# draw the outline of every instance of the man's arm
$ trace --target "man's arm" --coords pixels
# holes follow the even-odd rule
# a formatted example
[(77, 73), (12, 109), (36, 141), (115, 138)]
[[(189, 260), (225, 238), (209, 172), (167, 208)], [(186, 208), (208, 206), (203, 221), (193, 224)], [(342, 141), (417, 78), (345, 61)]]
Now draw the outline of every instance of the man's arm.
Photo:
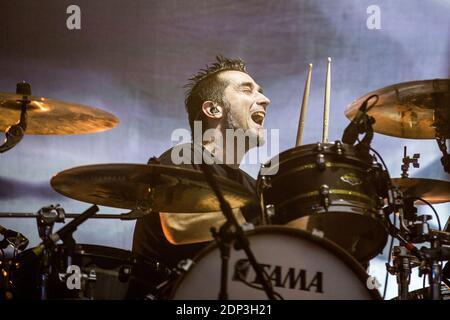
[[(222, 212), (209, 212), (207, 213), (192, 213), (188, 214), (178, 213), (160, 213), (160, 218), (163, 231), (166, 238), (171, 244), (188, 244), (214, 240), (209, 229), (214, 226), (218, 229), (225, 222), (225, 218)], [(241, 225), (246, 222), (239, 208), (232, 210)]]

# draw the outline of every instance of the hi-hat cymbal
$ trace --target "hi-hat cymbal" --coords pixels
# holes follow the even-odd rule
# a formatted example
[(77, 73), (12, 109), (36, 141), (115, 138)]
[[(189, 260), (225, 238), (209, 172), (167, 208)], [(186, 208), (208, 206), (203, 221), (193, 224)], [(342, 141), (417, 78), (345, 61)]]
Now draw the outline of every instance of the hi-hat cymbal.
[(397, 137), (416, 139), (435, 139), (437, 126), (441, 136), (450, 138), (450, 79), (437, 79), (435, 80), (425, 80), (401, 83), (386, 87), (369, 93), (352, 102), (345, 110), (345, 114), (349, 119), (353, 119), (364, 100), (374, 94), (379, 96), (379, 99), (375, 106), (368, 111), (369, 115), (375, 118), (376, 121), (373, 127), (375, 132)]
[[(420, 178), (393, 178), (391, 180), (393, 184), (399, 186), (402, 191), (407, 195), (414, 197), (419, 197), (433, 204), (448, 202), (450, 201), (450, 182), (446, 181), (430, 179)], [(423, 202), (419, 202), (419, 204), (423, 204)]]
[[(26, 134), (45, 135), (81, 134), (98, 132), (108, 130), (117, 125), (119, 121), (114, 115), (99, 109), (79, 104), (71, 103), (58, 100), (32, 96), (28, 96), (29, 100), (31, 101), (27, 107), (27, 114), (28, 116)], [(19, 120), (21, 112), (21, 105), (17, 100), (23, 99), (21, 95), (6, 93), (0, 93), (0, 131), (4, 131)]]
[[(205, 180), (201, 171), (172, 166), (151, 164), (152, 165), (136, 164), (99, 164), (72, 168), (56, 174), (51, 180), (52, 187), (58, 192), (68, 197), (81, 201), (94, 204), (118, 208), (148, 210), (175, 213), (196, 213), (220, 211), (220, 205), (215, 195)], [(255, 200), (248, 190), (241, 185), (223, 177), (217, 176), (217, 181), (225, 198), (232, 208), (239, 208)]]

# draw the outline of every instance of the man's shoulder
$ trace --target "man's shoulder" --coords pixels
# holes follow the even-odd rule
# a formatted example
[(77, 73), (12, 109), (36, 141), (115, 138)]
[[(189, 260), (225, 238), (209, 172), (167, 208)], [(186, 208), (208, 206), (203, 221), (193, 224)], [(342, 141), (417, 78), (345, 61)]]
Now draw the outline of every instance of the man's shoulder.
[(193, 143), (187, 143), (183, 144), (177, 145), (169, 149), (164, 152), (158, 157), (158, 161), (160, 164), (171, 165), (192, 166), (194, 163), (194, 158), (197, 154), (201, 155), (201, 151), (197, 150)]
[[(204, 152), (203, 147), (192, 143), (187, 143), (183, 144), (177, 145), (162, 153), (157, 159), (157, 163), (165, 165), (175, 165), (190, 169), (200, 170), (199, 164), (206, 157), (208, 162), (214, 162), (214, 160), (208, 152)], [(248, 181), (252, 186), (256, 182), (253, 178), (241, 169), (233, 169), (223, 164), (213, 164), (212, 167), (213, 172), (218, 175), (230, 178), (234, 175), (234, 180), (241, 181), (239, 182)], [(235, 176), (237, 173), (240, 177), (239, 178)]]

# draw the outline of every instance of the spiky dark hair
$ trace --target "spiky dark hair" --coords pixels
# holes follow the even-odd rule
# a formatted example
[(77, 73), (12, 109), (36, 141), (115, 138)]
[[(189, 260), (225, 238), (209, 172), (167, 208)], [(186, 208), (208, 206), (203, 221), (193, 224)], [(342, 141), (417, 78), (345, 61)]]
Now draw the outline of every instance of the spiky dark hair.
[(217, 61), (203, 69), (200, 69), (196, 74), (189, 78), (188, 83), (183, 87), (186, 89), (185, 96), (185, 105), (189, 118), (189, 124), (192, 131), (194, 127), (194, 121), (203, 119), (201, 111), (201, 107), (204, 101), (210, 100), (223, 105), (223, 92), (227, 85), (227, 83), (219, 78), (218, 74), (222, 72), (231, 70), (245, 72), (247, 74), (245, 62), (239, 58), (235, 59), (229, 59), (220, 55), (215, 57)]

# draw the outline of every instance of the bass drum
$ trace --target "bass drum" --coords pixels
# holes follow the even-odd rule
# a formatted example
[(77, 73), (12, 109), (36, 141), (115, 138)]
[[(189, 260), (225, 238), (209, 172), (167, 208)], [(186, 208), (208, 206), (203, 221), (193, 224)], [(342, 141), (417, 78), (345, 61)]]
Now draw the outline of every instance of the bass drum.
[[(50, 263), (50, 275), (47, 282), (47, 299), (116, 300), (132, 299), (131, 300), (151, 299), (157, 294), (156, 287), (168, 278), (170, 271), (157, 261), (144, 260), (135, 256), (127, 250), (97, 245), (83, 244), (76, 244), (72, 257), (71, 268), (68, 275), (68, 256), (66, 248), (60, 244), (52, 252)], [(29, 259), (33, 255), (30, 248), (16, 258), (15, 269), (11, 276), (12, 284), (13, 299), (40, 299), (41, 272), (43, 259)], [(73, 266), (79, 267), (80, 283), (79, 288), (73, 286), (69, 289), (68, 282), (75, 283), (67, 278), (75, 274)]]
[[(343, 250), (328, 240), (316, 237), (305, 231), (279, 226), (258, 227), (247, 233), (251, 248), (257, 260), (271, 279), (274, 290), (284, 299), (312, 299), (316, 300), (337, 299), (367, 300), (376, 299), (381, 299), (378, 290), (373, 288), (373, 282), (356, 260)], [(215, 243), (206, 248), (195, 258), (192, 265), (185, 274), (181, 275), (174, 285), (170, 298), (178, 300), (211, 300), (218, 299), (220, 289), (221, 271), (221, 263), (220, 250)], [(260, 282), (257, 278), (243, 251), (231, 249), (229, 262), (228, 283), (228, 299), (239, 299), (252, 300), (267, 299)]]

